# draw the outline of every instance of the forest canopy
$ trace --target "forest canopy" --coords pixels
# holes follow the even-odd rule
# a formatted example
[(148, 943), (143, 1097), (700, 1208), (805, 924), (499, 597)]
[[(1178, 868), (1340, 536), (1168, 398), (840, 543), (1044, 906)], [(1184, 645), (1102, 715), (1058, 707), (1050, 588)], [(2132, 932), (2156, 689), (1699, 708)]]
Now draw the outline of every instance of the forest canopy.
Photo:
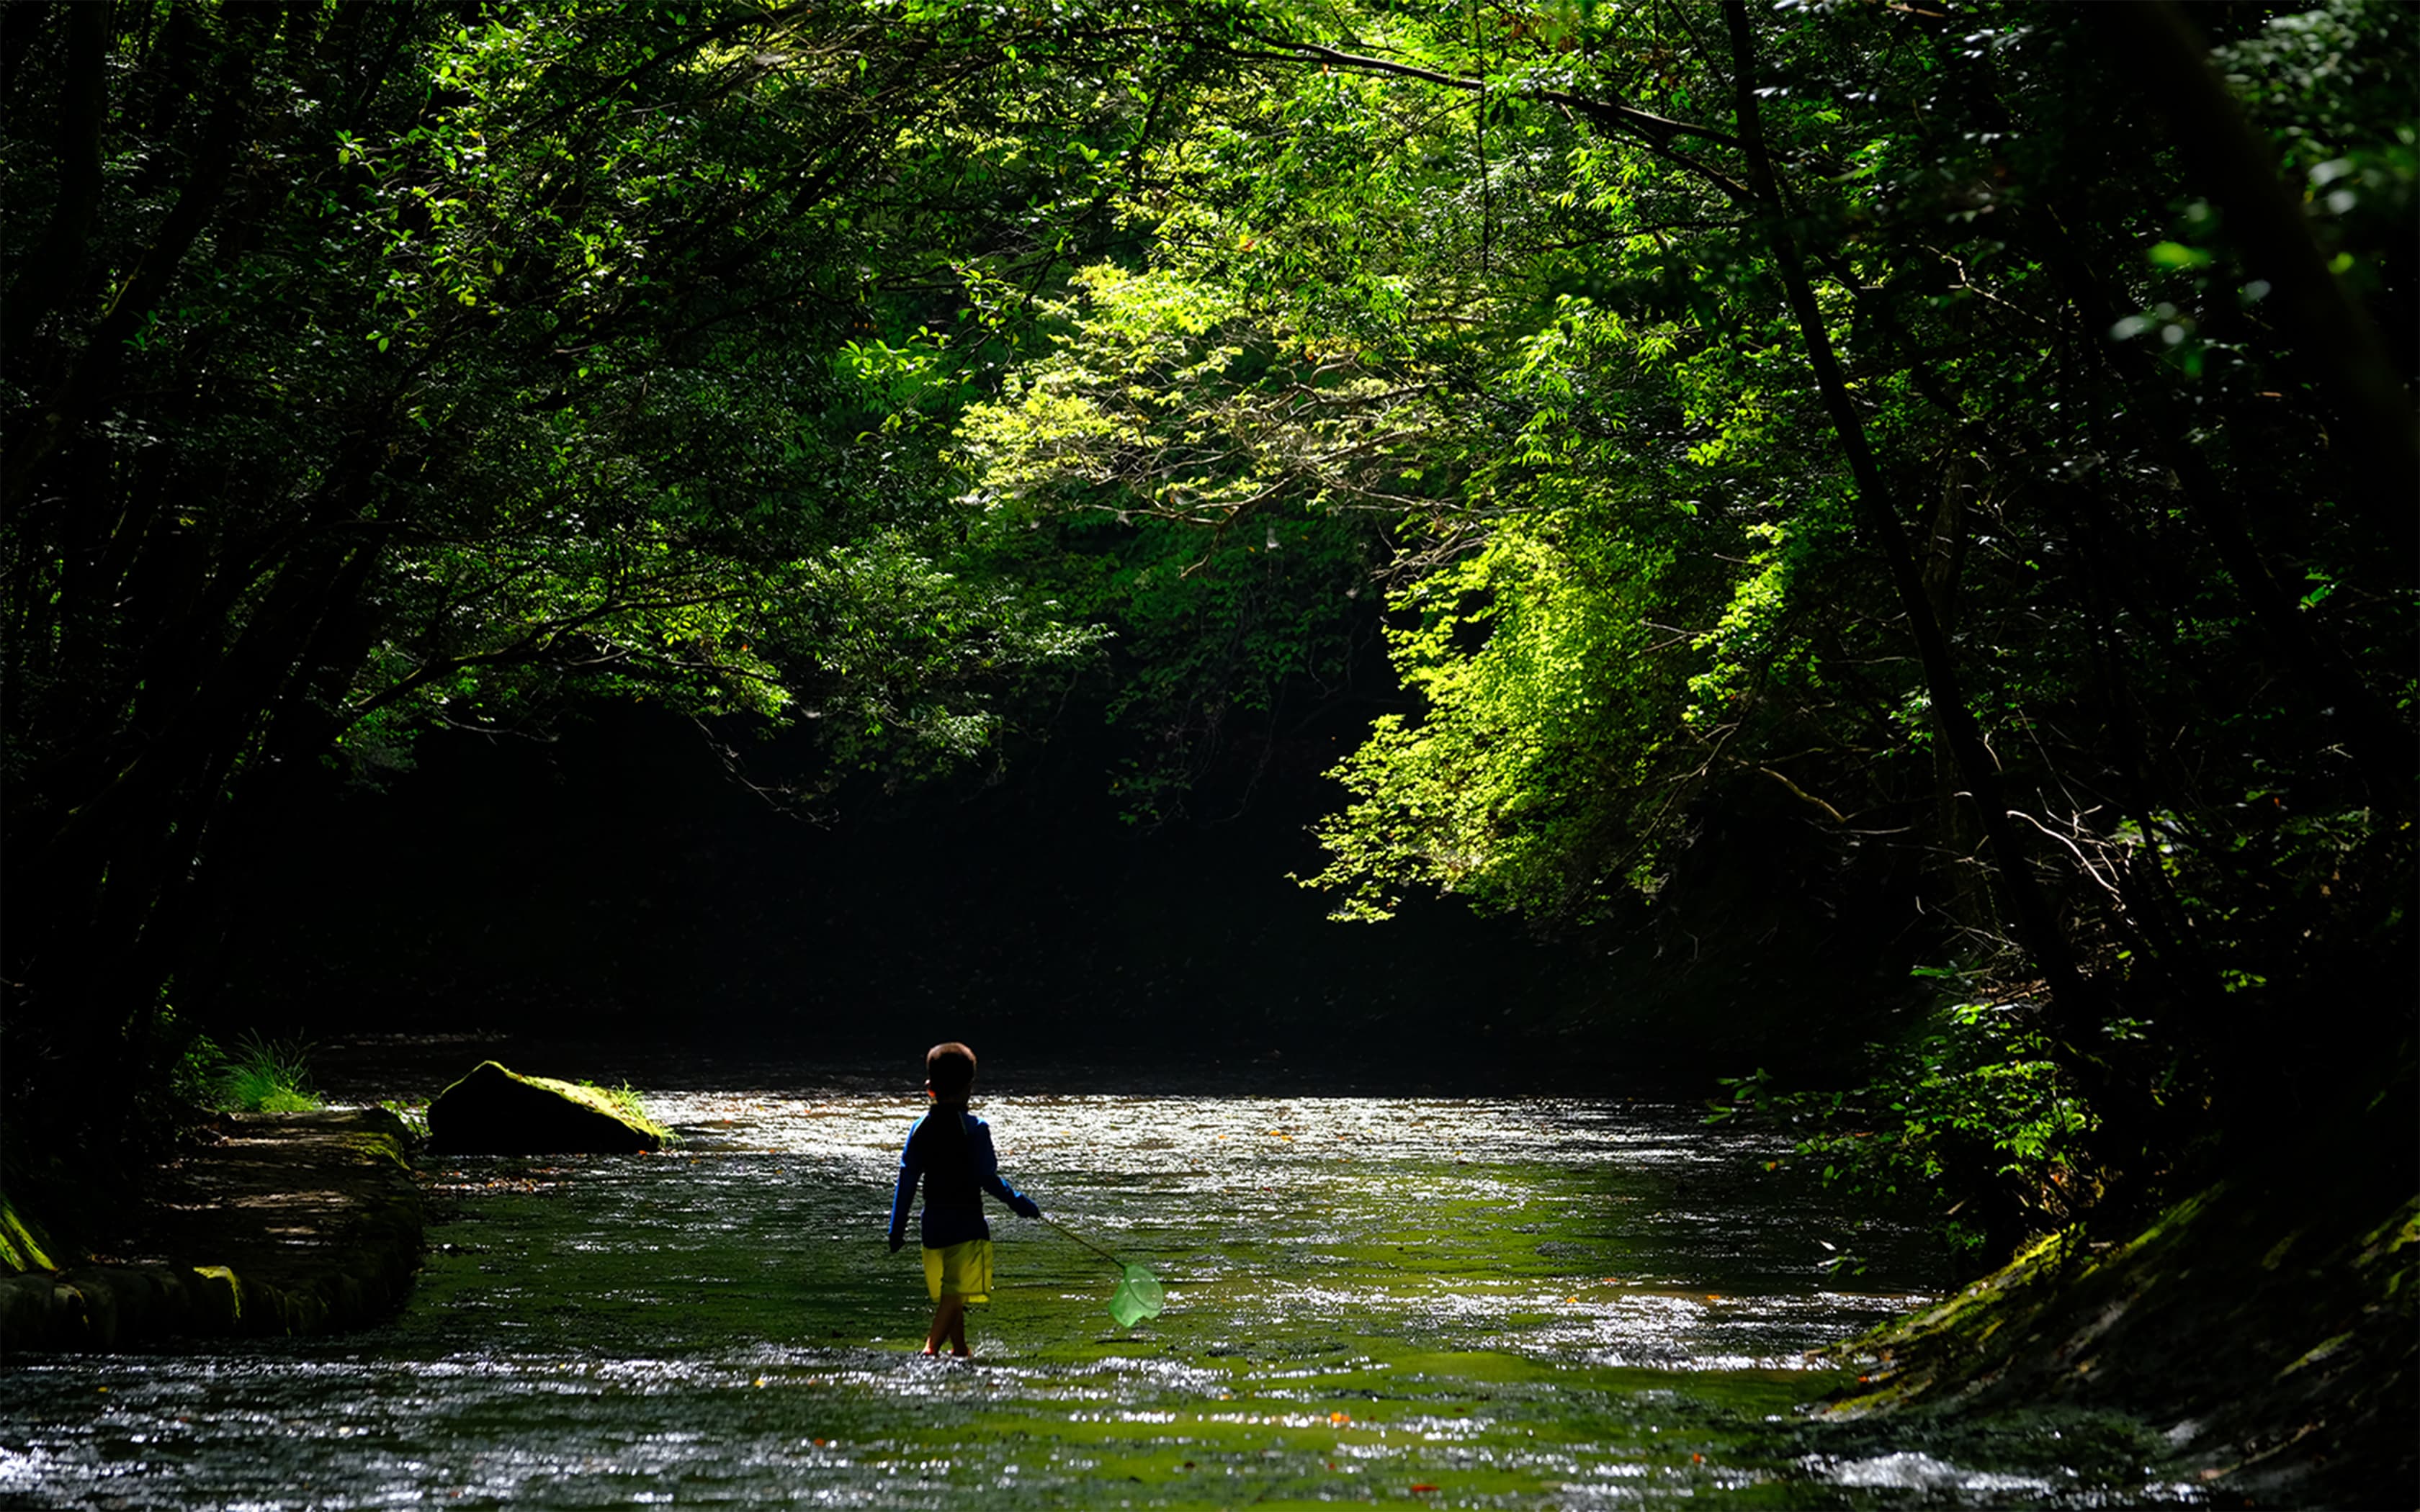
[(1789, 1108), (1866, 1179), (2020, 1226), (2064, 1221), (2107, 1190), (2150, 1187), (2263, 1104), (2356, 1102), (2411, 1065), (2419, 437), (2412, 399), (2420, 16), (2387, 0), (2268, 6), (1132, 3), (107, 3), (0, 11), (5, 383), (7, 1115), (15, 1129), (105, 1121), (120, 1067), (174, 1061), (173, 997), (207, 995), (225, 856), (278, 843), (282, 796), (304, 772), (395, 773), (431, 728), (527, 729), (600, 697), (805, 733), (815, 799), (997, 764), (1084, 684), (1126, 741), (1120, 801), (1163, 823), (1238, 738), (1336, 695), (1376, 634), (1404, 698), (1342, 762), (1317, 887), (1357, 920), (1437, 890), (1552, 931), (1647, 928), (1687, 913), (1705, 854), (1753, 832), (1814, 906), (1881, 897), (1939, 1000), (1852, 1088), (1735, 1084), (1739, 1107)]
[[(1338, 772), (1352, 797), (1322, 828), (1342, 915), (1378, 918), (1409, 888), (1440, 888), (1549, 924), (1583, 924), (1658, 898), (1716, 821), (1795, 829), (1835, 887), (1900, 891), (1922, 922), (1944, 1003), (1855, 1092), (1782, 1097), (1826, 1155), (2002, 1221), (2057, 1222), (2249, 1107), (2331, 1097), (2368, 1046), (2408, 1061), (2413, 775), (2412, 15), (2397, 7), (2020, 9), (1812, 6), (1256, 14), (1226, 52), (1244, 70), (1205, 131), (1160, 147), (1128, 213), (1155, 229), (1151, 257), (1079, 274), (1053, 341), (960, 425), (1001, 508), (1143, 511), (1276, 548), (1304, 522), (1345, 515), (1388, 531), (1390, 652), (1419, 712), (1384, 717)], [(1742, 1104), (1775, 1101), (1761, 1078), (1742, 1079)]]

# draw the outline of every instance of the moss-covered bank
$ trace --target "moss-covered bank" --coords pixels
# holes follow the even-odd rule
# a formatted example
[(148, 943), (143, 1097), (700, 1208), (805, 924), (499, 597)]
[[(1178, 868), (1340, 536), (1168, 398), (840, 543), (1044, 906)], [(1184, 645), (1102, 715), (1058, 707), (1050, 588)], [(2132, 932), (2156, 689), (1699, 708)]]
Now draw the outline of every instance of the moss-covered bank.
[(0, 1361), (24, 1351), (129, 1349), (177, 1336), (333, 1333), (383, 1319), (402, 1304), (424, 1245), (422, 1203), (406, 1157), (407, 1131), (394, 1116), (378, 1109), (228, 1116), (222, 1137), (178, 1164), (110, 1249), (123, 1263), (85, 1263), (0, 1276)]
[(1830, 1415), (1940, 1412), (1965, 1419), (2077, 1410), (2122, 1414), (2154, 1431), (2174, 1452), (2171, 1472), (2233, 1504), (2367, 1506), (2420, 1505), (2420, 1199), (2408, 1182), (2406, 1151), (2376, 1145), (2328, 1157), (2282, 1155), (2180, 1201), (2127, 1243), (2094, 1245), (2076, 1231), (2053, 1236), (1947, 1301), (1840, 1347), (1834, 1353), (1867, 1364), (1861, 1385), (1827, 1406)]

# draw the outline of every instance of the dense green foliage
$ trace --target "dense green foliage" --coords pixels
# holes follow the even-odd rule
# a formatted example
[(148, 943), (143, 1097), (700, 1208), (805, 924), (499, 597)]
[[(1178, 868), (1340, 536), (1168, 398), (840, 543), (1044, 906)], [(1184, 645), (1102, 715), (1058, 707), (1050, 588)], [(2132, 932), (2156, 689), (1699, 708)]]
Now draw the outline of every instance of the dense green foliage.
[(809, 795), (980, 769), (1082, 695), (1120, 734), (1119, 801), (1147, 825), (1240, 800), (1311, 717), (1370, 692), (1368, 646), (1382, 634), (1402, 699), (1343, 762), (1320, 885), (1354, 918), (1434, 888), (1559, 930), (1677, 927), (1718, 835), (1784, 831), (1794, 870), (1745, 884), (1822, 912), (1884, 898), (1894, 923), (1854, 946), (1928, 962), (1942, 999), (1850, 1089), (1740, 1087), (1753, 1103), (1813, 1120), (1808, 1151), (1995, 1235), (2156, 1180), (2275, 1101), (2339, 1101), (2410, 1061), (2414, 684), (2415, 12), (2380, 0), (2315, 8), (1545, 5), (1488, 9), (1242, 0), (1115, 6), (127, 3), (5, 12), (5, 752), (10, 1118), (62, 1116), (84, 1080), (177, 1057), (163, 987), (204, 980), (229, 848), (270, 844), (296, 773), (393, 771), (431, 725), (531, 731), (578, 699), (648, 699), (705, 719), (810, 732)]
[(234, 845), (272, 842), (279, 795), (300, 768), (330, 762), (368, 777), (407, 763), (412, 732), (432, 723), (521, 732), (570, 697), (646, 697), (693, 713), (812, 722), (830, 772), (908, 780), (975, 756), (1034, 683), (1063, 682), (1098, 635), (968, 555), (947, 471), (898, 424), (937, 383), (912, 329), (921, 309), (1011, 280), (1046, 279), (1078, 226), (1093, 171), (1069, 168), (1141, 132), (1150, 108), (1101, 70), (1129, 49), (1109, 26), (1021, 54), (1022, 31), (957, 7), (827, 8), (183, 4), (9, 7), (7, 15), (7, 650), (6, 782), (12, 1100), (64, 1116), (120, 1049), (165, 1065), (178, 1052), (154, 1008), (165, 981), (202, 970), (217, 910), (209, 867)]
[(1905, 891), (1940, 979), (1980, 982), (1886, 1047), (1859, 1091), (1742, 1092), (1798, 1119), (1829, 1172), (1930, 1197), (1975, 1234), (2073, 1218), (2115, 1178), (2147, 1178), (2276, 1098), (2324, 1103), (2409, 1062), (2413, 687), (2412, 352), (2373, 333), (2412, 331), (2415, 27), (2408, 8), (2347, 3), (2302, 16), (2212, 11), (2223, 43), (2207, 64), (2173, 10), (1789, 7), (1769, 14), (1576, 6), (1518, 13), (1270, 8), (1241, 27), (1235, 95), (1163, 149), (1126, 212), (1156, 232), (1151, 258), (1079, 276), (1065, 332), (961, 429), (993, 486), (1029, 506), (1148, 512), (1248, 540), (1320, 516), (1373, 514), (1392, 528), (1390, 642), (1417, 715), (1385, 718), (1338, 773), (1354, 797), (1324, 828), (1342, 915), (1379, 918), (1406, 888), (1435, 887), (1553, 925), (1588, 924), (1662, 895), (1714, 812), (1806, 828), (1846, 886)]

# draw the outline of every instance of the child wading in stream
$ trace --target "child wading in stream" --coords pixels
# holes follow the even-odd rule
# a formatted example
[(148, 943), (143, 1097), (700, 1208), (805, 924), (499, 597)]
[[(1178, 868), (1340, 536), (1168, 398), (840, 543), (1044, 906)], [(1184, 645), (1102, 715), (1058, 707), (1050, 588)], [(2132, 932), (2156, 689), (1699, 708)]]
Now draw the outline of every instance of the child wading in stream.
[(912, 1129), (903, 1150), (889, 1227), (890, 1249), (895, 1254), (903, 1245), (908, 1212), (920, 1175), (925, 1188), (921, 1239), (927, 1286), (937, 1306), (923, 1353), (936, 1355), (945, 1340), (955, 1357), (969, 1358), (965, 1313), (968, 1304), (987, 1302), (992, 1273), (990, 1236), (980, 1196), (986, 1190), (1025, 1218), (1040, 1218), (1039, 1207), (1000, 1177), (988, 1125), (966, 1110), (977, 1062), (968, 1046), (952, 1041), (933, 1047), (926, 1056), (926, 1090), (935, 1104)]

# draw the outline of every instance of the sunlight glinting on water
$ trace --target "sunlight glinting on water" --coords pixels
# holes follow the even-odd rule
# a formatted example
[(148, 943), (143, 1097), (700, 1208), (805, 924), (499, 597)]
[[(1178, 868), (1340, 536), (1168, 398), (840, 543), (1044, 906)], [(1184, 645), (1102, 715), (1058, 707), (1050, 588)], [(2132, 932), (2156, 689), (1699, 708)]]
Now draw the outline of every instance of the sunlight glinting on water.
[[(1808, 1348), (1838, 1334), (1838, 1318), (1874, 1307), (1874, 1300), (1801, 1290), (1715, 1299), (1648, 1289), (1686, 1276), (1583, 1277), (1509, 1273), (1497, 1227), (1508, 1214), (1537, 1231), (1585, 1208), (1641, 1207), (1640, 1193), (1599, 1190), (1607, 1173), (1670, 1187), (1691, 1167), (1739, 1164), (1737, 1141), (1713, 1154), (1669, 1107), (1635, 1110), (1553, 1100), (1208, 1099), (1091, 1096), (994, 1099), (985, 1103), (1010, 1179), (1037, 1184), (1054, 1216), (1078, 1214), (1096, 1241), (1147, 1257), (1180, 1305), (1215, 1305), (1239, 1321), (1271, 1324), (1306, 1317), (1352, 1318), (1379, 1332), (1408, 1317), (1451, 1347), (1582, 1356), (1597, 1364), (1671, 1368), (1796, 1368)], [(915, 1107), (894, 1097), (805, 1098), (728, 1093), (676, 1095), (659, 1104), (674, 1123), (695, 1131), (690, 1155), (714, 1149), (781, 1158), (878, 1191), (894, 1170), (900, 1125)], [(1736, 1219), (1649, 1207), (1647, 1227), (1717, 1236)], [(1462, 1224), (1404, 1227), (1404, 1205)], [(1813, 1277), (1823, 1253), (1808, 1242), (1792, 1269)]]
[(1853, 1233), (1810, 1188), (1771, 1171), (1779, 1148), (1702, 1126), (1690, 1108), (1544, 1100), (1028, 1095), (983, 1099), (1006, 1174), (1063, 1225), (1163, 1280), (1169, 1310), (1129, 1332), (1103, 1313), (1117, 1272), (1053, 1229), (994, 1211), (999, 1268), (992, 1304), (975, 1310), (973, 1367), (917, 1356), (928, 1309), (914, 1254), (891, 1256), (882, 1238), (900, 1142), (920, 1107), (914, 1097), (835, 1085), (651, 1097), (684, 1141), (650, 1158), (431, 1159), (432, 1253), (411, 1304), (394, 1324), (349, 1338), (209, 1346), (177, 1355), (42, 1359), (0, 1374), (0, 1500), (49, 1506), (609, 1506), (663, 1502), (846, 1507), (1170, 1507), (1388, 1500), (1436, 1506), (1631, 1507), (1730, 1495), (1863, 1507), (1996, 1498), (2065, 1506), (2172, 1498), (2170, 1489), (2061, 1473), (2057, 1458), (1979, 1464), (1806, 1422), (1792, 1408), (1823, 1387), (1805, 1355), (1917, 1299), (1845, 1290), (1825, 1272), (1826, 1243), (1887, 1248), (1893, 1233)]

